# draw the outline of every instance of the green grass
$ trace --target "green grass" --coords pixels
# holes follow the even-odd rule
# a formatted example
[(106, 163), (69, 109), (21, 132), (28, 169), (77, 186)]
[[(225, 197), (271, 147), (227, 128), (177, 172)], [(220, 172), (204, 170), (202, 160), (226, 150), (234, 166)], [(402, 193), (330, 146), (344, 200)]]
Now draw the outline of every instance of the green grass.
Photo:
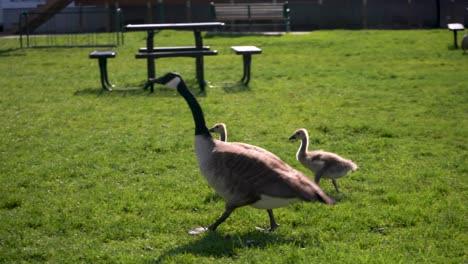
[[(338, 181), (342, 194), (336, 194), (330, 181), (322, 180), (322, 188), (340, 202), (335, 206), (301, 203), (275, 210), (280, 229), (268, 235), (256, 230), (254, 226), (269, 226), (266, 212), (247, 207), (239, 209), (213, 233), (191, 236), (186, 232), (192, 228), (212, 223), (223, 211), (224, 205), (200, 174), (193, 150), (193, 121), (189, 110), (182, 98), (173, 91), (158, 86), (153, 94), (141, 90), (145, 76), (145, 60), (134, 60), (134, 53), (144, 42), (144, 33), (126, 33), (126, 45), (117, 48), (118, 56), (108, 62), (110, 80), (118, 86), (114, 92), (101, 94), (97, 61), (88, 59), (89, 49), (19, 49), (17, 40), (0, 38), (0, 262), (7, 263), (193, 263), (466, 263), (468, 246), (467, 217), (468, 102), (467, 75), (468, 57), (451, 47), (452, 34), (445, 30), (389, 31), (316, 31), (307, 35), (256, 36), (208, 35), (204, 43), (219, 51), (219, 56), (206, 58), (206, 77), (216, 88), (208, 88), (206, 96), (199, 97), (208, 123), (225, 122), (228, 126), (230, 141), (240, 141), (261, 146), (275, 153), (294, 167), (310, 175), (294, 158), (299, 142), (291, 143), (287, 139), (299, 127), (308, 128), (311, 138), (311, 148), (333, 151), (353, 160), (360, 166), (358, 171)], [(264, 53), (253, 57), (252, 81), (249, 89), (228, 87), (225, 83), (237, 81), (241, 76), (243, 61), (229, 50), (231, 45), (258, 45)], [(175, 58), (157, 60), (158, 75), (172, 70), (179, 72), (196, 92), (194, 59)], [(164, 31), (156, 36), (156, 43), (163, 46), (186, 45), (194, 41), (191, 33)]]

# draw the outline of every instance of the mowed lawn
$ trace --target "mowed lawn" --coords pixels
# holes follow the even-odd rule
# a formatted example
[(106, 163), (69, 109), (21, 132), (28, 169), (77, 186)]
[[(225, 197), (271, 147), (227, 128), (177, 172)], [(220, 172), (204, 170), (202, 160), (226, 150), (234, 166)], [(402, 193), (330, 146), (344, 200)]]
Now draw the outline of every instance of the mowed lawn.
[[(365, 263), (466, 263), (468, 250), (467, 202), (468, 170), (468, 56), (452, 47), (452, 34), (447, 30), (356, 31), (334, 30), (276, 36), (207, 34), (204, 43), (219, 51), (219, 55), (205, 58), (206, 79), (211, 83), (205, 95), (198, 96), (208, 124), (223, 122), (228, 126), (229, 140), (258, 145), (271, 151), (295, 168), (313, 177), (294, 157), (300, 143), (287, 140), (297, 128), (308, 128), (311, 140), (310, 149), (322, 149), (335, 152), (356, 162), (360, 168), (338, 182), (342, 193), (336, 193), (329, 179), (320, 181), (324, 191), (339, 202), (336, 206), (313, 203), (300, 203), (274, 210), (280, 228), (268, 234), (255, 229), (269, 224), (266, 211), (247, 207), (239, 208), (216, 231), (194, 236), (187, 234), (190, 229), (211, 224), (224, 211), (224, 203), (209, 186), (199, 171), (193, 147), (194, 124), (186, 102), (174, 91), (157, 85), (154, 94), (142, 90), (146, 74), (146, 61), (133, 58), (137, 48), (144, 45), (145, 33), (125, 33), (125, 45), (114, 49), (119, 53), (108, 64), (110, 81), (116, 84), (115, 91), (100, 93), (98, 62), (87, 57), (94, 48), (75, 48), (19, 49), (18, 39), (0, 38), (0, 263)], [(157, 60), (157, 75), (176, 70), (181, 74), (195, 93), (199, 92), (195, 80), (194, 60), (189, 58), (171, 58)], [(263, 49), (263, 54), (253, 56), (252, 79), (248, 89), (232, 85), (242, 76), (242, 60), (229, 49), (235, 45), (255, 45)], [(162, 46), (192, 45), (192, 32), (163, 31), (156, 35), (155, 44)]]

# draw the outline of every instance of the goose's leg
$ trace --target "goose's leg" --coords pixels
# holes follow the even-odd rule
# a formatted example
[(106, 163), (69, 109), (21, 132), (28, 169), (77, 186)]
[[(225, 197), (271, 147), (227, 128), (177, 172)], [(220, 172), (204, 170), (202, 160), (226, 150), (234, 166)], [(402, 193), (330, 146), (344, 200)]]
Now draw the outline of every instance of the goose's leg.
[(234, 208), (227, 207), (223, 214), (222, 215), (219, 219), (214, 222), (216, 223), (214, 223), (208, 227), (208, 230), (215, 231), (217, 227), (229, 217), (232, 212), (233, 212)]
[(341, 191), (339, 191), (337, 183), (335, 179), (332, 179), (332, 182), (337, 192), (339, 193)]
[(218, 226), (227, 219), (234, 210), (236, 208), (232, 208), (228, 207), (226, 209), (220, 218), (218, 219), (212, 224), (208, 227), (200, 227), (193, 229), (189, 231), (189, 234), (196, 235), (204, 232), (208, 230), (213, 231), (215, 231)]
[(267, 211), (270, 219), (270, 230), (268, 231), (272, 231), (279, 227), (279, 225), (276, 221), (274, 217), (272, 209), (268, 209)]

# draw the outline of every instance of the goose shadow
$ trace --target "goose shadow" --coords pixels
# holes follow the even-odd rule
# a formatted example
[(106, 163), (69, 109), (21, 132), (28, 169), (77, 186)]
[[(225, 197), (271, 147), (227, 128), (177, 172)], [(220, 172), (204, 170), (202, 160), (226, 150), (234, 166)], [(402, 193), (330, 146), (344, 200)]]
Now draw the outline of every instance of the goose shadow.
[(179, 246), (162, 253), (155, 261), (155, 263), (164, 263), (168, 260), (173, 258), (178, 255), (186, 254), (190, 254), (207, 257), (215, 258), (234, 257), (238, 251), (238, 249), (247, 248), (257, 248), (261, 249), (271, 245), (282, 244), (296, 244), (302, 247), (304, 246), (305, 242), (295, 239), (291, 239), (285, 238), (279, 234), (262, 232), (257, 230), (255, 231), (250, 231), (246, 233), (238, 235), (222, 234), (216, 232), (207, 232), (194, 241)]

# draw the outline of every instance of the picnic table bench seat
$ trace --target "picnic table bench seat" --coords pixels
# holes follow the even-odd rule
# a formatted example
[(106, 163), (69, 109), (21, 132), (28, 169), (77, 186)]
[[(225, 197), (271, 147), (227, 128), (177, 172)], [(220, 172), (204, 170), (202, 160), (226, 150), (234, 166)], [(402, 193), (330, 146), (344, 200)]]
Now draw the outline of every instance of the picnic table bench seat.
[(98, 59), (98, 62), (100, 71), (100, 75), (101, 83), (103, 90), (112, 91), (111, 87), (114, 87), (114, 85), (110, 83), (108, 79), (107, 64), (107, 59), (111, 58), (115, 58), (117, 52), (113, 51), (94, 51), (89, 54), (89, 58), (92, 59)]
[[(203, 50), (196, 49), (194, 50), (171, 51), (163, 52), (143, 52), (135, 54), (135, 58), (140, 59), (146, 59), (151, 60), (160, 58), (177, 57), (191, 57), (199, 59), (205, 56), (211, 56), (219, 54), (216, 50), (209, 50), (201, 49)], [(197, 79), (204, 82), (203, 73), (203, 69), (197, 62)], [(151, 88), (151, 91), (153, 91), (154, 77), (149, 76), (147, 83), (145, 85), (144, 89)], [(203, 92), (203, 87), (202, 90)]]
[(457, 50), (458, 49), (457, 32), (459, 31), (463, 31), (465, 29), (463, 24), (459, 23), (449, 23), (447, 26), (449, 30), (453, 32), (454, 40), (454, 46)]
[(241, 82), (247, 87), (250, 80), (251, 72), (251, 65), (252, 55), (255, 54), (261, 54), (262, 50), (259, 48), (255, 46), (232, 46), (231, 49), (238, 55), (242, 55), (243, 57), (243, 77), (241, 78)]
[(156, 52), (136, 53), (135, 58), (139, 59), (144, 58), (148, 59), (149, 58), (156, 59), (156, 58), (177, 57), (188, 57), (209, 56), (216, 55), (219, 53), (215, 50), (187, 50), (183, 51), (179, 51), (161, 52)]
[[(168, 52), (177, 51), (175, 52), (182, 51), (192, 51), (199, 50), (197, 47), (193, 46), (178, 46), (176, 47), (154, 47), (152, 52)], [(147, 52), (147, 47), (142, 47), (138, 50), (140, 53)], [(203, 45), (202, 50), (210, 50), (210, 46), (204, 46)]]

